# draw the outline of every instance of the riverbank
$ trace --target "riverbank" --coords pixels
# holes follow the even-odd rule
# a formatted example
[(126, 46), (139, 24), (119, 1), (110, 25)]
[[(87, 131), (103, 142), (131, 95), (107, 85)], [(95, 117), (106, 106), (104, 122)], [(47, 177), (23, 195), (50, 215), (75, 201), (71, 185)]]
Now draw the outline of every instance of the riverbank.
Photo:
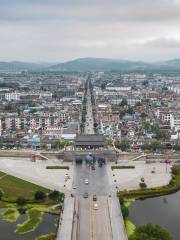
[(165, 186), (155, 188), (134, 190), (128, 191), (121, 191), (117, 193), (118, 196), (121, 203), (121, 208), (124, 208), (125, 215), (124, 216), (124, 220), (128, 237), (130, 237), (135, 232), (136, 226), (129, 218), (129, 212), (128, 207), (137, 200), (140, 199), (144, 199), (157, 197), (174, 193), (180, 190), (180, 165), (174, 165), (172, 169), (172, 178), (169, 184)]
[(144, 188), (137, 190), (124, 191), (120, 191), (117, 193), (118, 197), (121, 197), (129, 199), (143, 199), (155, 197), (169, 194), (177, 192), (179, 189), (180, 191), (180, 165), (174, 165), (172, 169), (172, 177), (168, 185), (163, 186), (154, 188)]
[[(16, 225), (15, 232), (19, 234), (25, 234), (33, 231), (41, 224), (43, 220), (44, 214), (54, 214), (59, 216), (62, 206), (64, 198), (64, 194), (57, 191), (51, 191), (48, 189), (42, 187), (23, 180), (7, 174), (0, 171), (0, 208), (4, 210), (0, 214), (1, 219), (8, 222), (12, 223), (16, 223), (22, 214), (25, 214), (26, 218), (22, 223)], [(48, 235), (43, 236), (43, 239), (49, 239), (49, 234), (51, 240), (53, 235), (50, 232)]]

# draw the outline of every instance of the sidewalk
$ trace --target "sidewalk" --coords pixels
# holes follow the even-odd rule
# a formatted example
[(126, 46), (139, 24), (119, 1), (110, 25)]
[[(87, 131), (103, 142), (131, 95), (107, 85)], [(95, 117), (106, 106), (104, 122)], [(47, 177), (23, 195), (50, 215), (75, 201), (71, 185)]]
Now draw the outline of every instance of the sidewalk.
[(60, 223), (58, 231), (56, 240), (70, 240), (72, 239), (72, 235), (73, 219), (74, 209), (75, 203), (75, 199), (71, 197), (66, 197), (65, 200), (64, 205), (64, 209), (62, 217), (62, 221), (60, 221)]
[(110, 215), (111, 225), (112, 230), (113, 240), (128, 240), (128, 239), (124, 223), (123, 217), (121, 212), (120, 205), (118, 198), (114, 196), (110, 197), (112, 198), (108, 198), (109, 211)]

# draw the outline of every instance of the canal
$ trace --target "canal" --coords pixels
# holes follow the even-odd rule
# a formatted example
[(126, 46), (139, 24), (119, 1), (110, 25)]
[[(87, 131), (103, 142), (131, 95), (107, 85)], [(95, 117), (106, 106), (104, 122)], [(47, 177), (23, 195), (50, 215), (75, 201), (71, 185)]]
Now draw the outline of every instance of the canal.
[(132, 222), (136, 224), (137, 225), (148, 224), (146, 223), (158, 224), (162, 226), (167, 229), (172, 236), (174, 240), (179, 240), (180, 238), (180, 190), (179, 192), (169, 195), (143, 200), (138, 200), (129, 207), (130, 218)]
[[(58, 219), (58, 217), (54, 215), (46, 214), (44, 214), (43, 220), (41, 224), (33, 231), (28, 233), (23, 234), (19, 234), (15, 232), (16, 228), (16, 225), (20, 223), (23, 223), (26, 219), (27, 218), (25, 214), (24, 214), (20, 216), (16, 222), (8, 222), (0, 218), (0, 239), (5, 240), (35, 240), (38, 236), (43, 235), (45, 235), (51, 233), (56, 233), (56, 228), (55, 224), (57, 223)], [(5, 209), (0, 209), (0, 212), (3, 212), (4, 210)]]

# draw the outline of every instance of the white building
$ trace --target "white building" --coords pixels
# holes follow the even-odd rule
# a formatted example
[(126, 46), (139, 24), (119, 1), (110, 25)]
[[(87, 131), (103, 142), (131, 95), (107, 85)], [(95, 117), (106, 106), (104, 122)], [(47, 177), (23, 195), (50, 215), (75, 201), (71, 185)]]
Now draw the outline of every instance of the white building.
[(166, 123), (170, 123), (171, 113), (168, 108), (158, 108), (156, 112), (155, 113), (158, 119), (162, 121), (160, 122)]
[(2, 133), (2, 123), (0, 118), (0, 137)]
[(171, 129), (175, 131), (176, 133), (176, 131), (180, 131), (180, 112), (178, 112), (170, 114), (170, 123)]
[(21, 93), (16, 92), (13, 92), (9, 93), (5, 93), (5, 99), (8, 101), (17, 100), (15, 101), (20, 100)]

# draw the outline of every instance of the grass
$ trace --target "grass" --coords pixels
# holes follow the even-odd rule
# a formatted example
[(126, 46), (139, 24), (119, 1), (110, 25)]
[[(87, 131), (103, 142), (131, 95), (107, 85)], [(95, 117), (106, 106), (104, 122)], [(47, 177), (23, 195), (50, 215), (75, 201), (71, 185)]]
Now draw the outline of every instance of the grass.
[(118, 169), (135, 169), (135, 166), (111, 166), (112, 171), (113, 170)]
[(69, 170), (71, 168), (68, 166), (46, 166), (46, 169), (64, 169)]
[(27, 199), (31, 199), (33, 198), (36, 191), (42, 191), (46, 193), (48, 193), (51, 191), (47, 189), (37, 185), (21, 179), (10, 175), (8, 175), (2, 172), (0, 172), (0, 189), (4, 192), (2, 200), (9, 201), (15, 201), (17, 198), (22, 196)]
[(125, 221), (125, 225), (128, 237), (129, 238), (133, 233), (134, 235), (134, 232), (136, 228), (135, 224), (132, 223), (129, 219), (130, 218), (126, 218)]
[(31, 209), (27, 211), (27, 215), (28, 217), (26, 221), (21, 224), (19, 224), (16, 226), (16, 230), (15, 232), (22, 234), (33, 231), (33, 230), (37, 228), (42, 221), (43, 219), (43, 212), (42, 212), (37, 209), (33, 208), (34, 209)]
[(49, 234), (40, 236), (35, 239), (36, 240), (55, 240), (55, 236), (56, 238), (55, 234), (51, 233)]
[(20, 215), (19, 211), (15, 208), (7, 208), (1, 215), (2, 219), (7, 221), (10, 222), (16, 222)]

